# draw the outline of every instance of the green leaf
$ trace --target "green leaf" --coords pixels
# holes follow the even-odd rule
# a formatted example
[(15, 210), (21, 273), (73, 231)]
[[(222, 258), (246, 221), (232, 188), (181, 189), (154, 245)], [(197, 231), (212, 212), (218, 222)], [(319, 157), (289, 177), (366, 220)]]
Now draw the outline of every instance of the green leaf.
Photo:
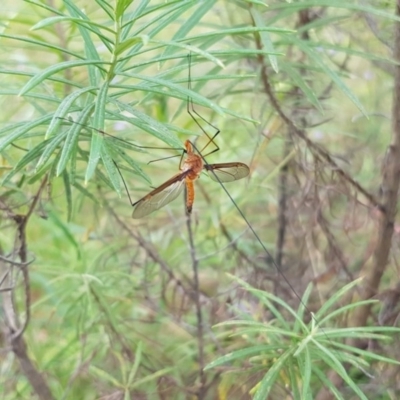
[[(171, 41), (161, 41), (152, 39), (148, 41), (151, 43), (163, 44), (162, 45), (168, 46), (171, 48), (175, 47), (187, 50), (188, 53), (193, 53), (204, 57), (204, 58), (209, 60), (217, 65), (222, 68), (226, 68), (221, 60), (214, 56), (209, 52), (203, 50), (197, 47), (190, 45), (185, 44), (183, 43), (179, 43)], [(165, 59), (165, 56), (161, 58)]]
[(303, 78), (301, 74), (295, 69), (291, 67), (289, 63), (283, 63), (282, 66), (282, 70), (286, 72), (289, 76), (295, 85), (301, 89), (306, 96), (309, 101), (322, 113), (324, 112), (322, 107), (318, 99), (313, 90), (307, 83)]
[(81, 259), (81, 253), (79, 244), (76, 241), (68, 226), (59, 218), (57, 213), (51, 211), (48, 215), (49, 215), (50, 219), (60, 230), (64, 235), (64, 236), (69, 243), (71, 243), (74, 248), (75, 248), (76, 252), (77, 259)]
[(109, 178), (113, 186), (117, 192), (119, 196), (121, 196), (120, 175), (114, 162), (110, 153), (106, 142), (103, 142), (103, 145), (101, 149), (101, 157)]
[[(293, 399), (309, 400), (313, 400), (308, 397), (300, 397), (299, 386), (299, 385), (304, 383), (299, 381), (299, 375), (296, 366), (293, 361), (293, 358), (289, 358), (287, 364), (286, 362), (285, 370), (286, 371), (289, 378), (290, 383), (289, 385)], [(307, 388), (308, 390), (311, 388)]]
[(325, 370), (322, 371), (321, 369), (314, 365), (313, 372), (313, 374), (317, 376), (329, 390), (330, 392), (334, 394), (335, 398), (339, 400), (346, 400), (342, 395), (340, 392), (332, 382), (331, 380), (327, 378), (327, 375)]
[(107, 62), (91, 60), (77, 61), (68, 61), (53, 65), (47, 68), (29, 80), (21, 90), (18, 96), (22, 96), (24, 95), (38, 85), (43, 82), (52, 75), (58, 72), (71, 68), (82, 66), (87, 66), (94, 65), (99, 66), (103, 64), (110, 64)]
[(103, 10), (109, 17), (112, 21), (115, 21), (114, 9), (110, 3), (104, 0), (95, 0), (96, 2)]
[(134, 379), (138, 370), (138, 368), (142, 360), (142, 354), (143, 342), (139, 341), (137, 344), (135, 353), (134, 362), (130, 371), (127, 382), (128, 386), (129, 386), (134, 383)]
[(277, 358), (262, 379), (252, 400), (264, 400), (268, 398), (269, 393), (280, 373), (284, 368), (288, 360), (292, 355), (292, 351), (290, 350), (286, 351)]
[(72, 199), (71, 186), (68, 173), (65, 169), (63, 172), (63, 180), (65, 191), (66, 198), (67, 202), (67, 221), (71, 221), (72, 209)]
[[(4, 150), (7, 146), (15, 141), (20, 139), (25, 133), (29, 132), (37, 126), (44, 125), (50, 121), (52, 117), (52, 114), (48, 114), (31, 122), (26, 122), (12, 133), (3, 138), (0, 142), (0, 152)], [(0, 131), (0, 137), (2, 132), (10, 129), (7, 127)]]
[(118, 19), (122, 18), (123, 15), (127, 8), (132, 4), (133, 0), (117, 0), (117, 2), (115, 10), (116, 19)]
[(328, 364), (337, 374), (341, 376), (344, 381), (348, 384), (359, 397), (360, 399), (364, 400), (368, 400), (364, 393), (360, 389), (357, 385), (351, 378), (342, 364), (337, 358), (335, 354), (327, 348), (315, 341), (313, 341), (320, 351), (321, 349), (320, 356), (321, 354), (320, 360)]
[(306, 346), (304, 350), (302, 353), (301, 357), (301, 361), (303, 361), (303, 365), (299, 366), (299, 370), (303, 372), (302, 375), (302, 383), (301, 381), (302, 389), (302, 397), (300, 398), (304, 399), (309, 398), (311, 385), (311, 381), (312, 363), (309, 350)]
[[(134, 33), (133, 31), (133, 36), (138, 36), (143, 33), (143, 31), (151, 25), (156, 24), (155, 28), (146, 34), (150, 38), (154, 37), (172, 24), (176, 22), (186, 10), (190, 9), (198, 1), (194, 0), (187, 1), (179, 0), (174, 2), (163, 3), (154, 7), (154, 9), (158, 8), (160, 9), (164, 7), (169, 7), (171, 8), (160, 17), (151, 19), (148, 23), (143, 26), (140, 26)], [(126, 63), (133, 57), (138, 55), (138, 51), (143, 44), (140, 43), (135, 46), (130, 51), (123, 61), (118, 64), (118, 71), (121, 71)], [(170, 7), (170, 3), (172, 4), (176, 3), (175, 7)], [(144, 11), (143, 15), (145, 15), (147, 10)]]
[[(26, 37), (15, 35), (10, 35), (2, 33), (0, 33), (0, 37), (19, 41), (34, 45), (47, 50), (51, 49), (57, 51), (57, 53), (62, 53), (70, 55), (76, 58), (81, 59), (83, 58), (81, 54), (72, 51), (63, 47), (57, 46), (49, 42), (40, 41), (36, 39), (32, 39), (28, 37)], [(17, 72), (19, 71), (15, 71), (13, 72)]]
[(25, 167), (31, 162), (38, 158), (42, 154), (44, 149), (48, 143), (46, 142), (48, 141), (45, 141), (41, 142), (31, 150), (21, 159), (18, 162), (10, 172), (4, 177), (2, 181), (2, 185), (4, 185), (8, 183), (14, 175), (15, 175), (21, 170)]
[[(199, 94), (180, 85), (175, 84), (170, 80), (157, 78), (157, 77), (141, 75), (142, 74), (127, 74), (127, 76), (133, 77), (146, 83), (138, 86), (143, 88), (143, 90), (150, 90), (154, 84), (161, 87), (165, 87), (169, 89), (174, 92), (179, 93), (184, 99), (190, 98), (197, 104), (210, 108), (222, 116), (224, 113), (223, 109), (216, 104), (205, 97)], [(163, 92), (165, 96), (169, 92)], [(150, 88), (147, 82), (151, 83)]]
[(93, 92), (97, 90), (97, 87), (89, 86), (90, 87), (83, 88), (75, 91), (68, 95), (60, 104), (55, 113), (46, 133), (45, 138), (46, 139), (56, 133), (62, 123), (64, 117), (71, 111), (71, 107), (74, 102), (82, 95), (88, 92)]
[(90, 192), (85, 188), (77, 182), (75, 181), (73, 184), (74, 187), (78, 190), (85, 196), (91, 199), (95, 204), (99, 204), (99, 202), (97, 198)]
[[(55, 17), (50, 17), (42, 20), (32, 27), (31, 30), (37, 30), (47, 26), (67, 21), (69, 22), (73, 22), (77, 24), (81, 24), (93, 32), (97, 33), (99, 32), (91, 28), (95, 27), (98, 28), (103, 29), (114, 35), (116, 32), (102, 24), (96, 23), (92, 21), (88, 20), (83, 20), (80, 18), (76, 18), (64, 16), (57, 16)], [(111, 41), (107, 37), (103, 36), (107, 41)]]
[(170, 130), (156, 120), (128, 105), (113, 99), (111, 101), (116, 104), (119, 108), (128, 112), (140, 120), (136, 121), (131, 118), (125, 118), (121, 114), (121, 119), (129, 120), (131, 122), (135, 124), (142, 122), (147, 131), (156, 137), (163, 141), (169, 145), (173, 148), (183, 148), (183, 144), (179, 140)]
[(141, 17), (142, 15), (142, 11), (146, 10), (148, 4), (149, 4), (150, 0), (141, 0), (139, 5), (136, 4), (136, 6), (133, 12), (129, 14), (129, 18), (126, 22), (125, 20), (122, 29), (121, 34), (121, 38), (123, 41), (126, 40), (131, 29), (134, 25), (137, 19)]
[(30, 0), (24, 0), (25, 3), (28, 3), (34, 5), (35, 7), (39, 7), (44, 9), (44, 10), (48, 11), (52, 14), (59, 15), (63, 15), (63, 13), (58, 9), (54, 7), (51, 7), (47, 4), (34, 1)]
[(244, 364), (248, 362), (248, 360), (251, 356), (263, 354), (271, 352), (275, 355), (278, 351), (282, 349), (282, 346), (270, 345), (264, 344), (266, 345), (262, 345), (252, 346), (251, 347), (233, 351), (216, 359), (205, 366), (204, 370), (207, 370), (229, 363), (229, 364), (236, 360), (243, 360)]
[(91, 104), (84, 109), (80, 115), (77, 123), (73, 124), (68, 132), (64, 145), (62, 148), (59, 162), (57, 166), (56, 175), (59, 176), (64, 170), (68, 162), (74, 153), (76, 153), (76, 148), (79, 134), (82, 128), (82, 125), (85, 124), (91, 113), (95, 104)]
[(130, 165), (135, 173), (140, 176), (147, 182), (150, 184), (152, 183), (150, 178), (144, 172), (136, 162), (130, 157), (129, 157), (122, 151), (118, 148), (115, 149), (118, 155), (129, 165)]
[[(92, 135), (91, 146), (88, 164), (86, 171), (85, 178), (85, 183), (87, 183), (91, 178), (96, 168), (98, 162), (100, 158), (104, 138), (102, 134), (98, 132), (98, 133)], [(105, 111), (108, 89), (108, 81), (105, 81), (99, 91), (96, 101), (94, 114), (93, 121), (93, 127), (98, 130), (104, 130)]]
[[(85, 51), (87, 55), (90, 59), (96, 60), (100, 60), (96, 47), (90, 35), (88, 27), (78, 24), (78, 28), (81, 35), (84, 41), (85, 47)], [(70, 0), (63, 0), (64, 3), (70, 14), (74, 17), (82, 20), (91, 21), (88, 17), (80, 8), (76, 6), (74, 2)], [(105, 36), (95, 27), (91, 27), (90, 31), (94, 32), (106, 47), (111, 54), (112, 52), (112, 47), (110, 39)], [(91, 84), (94, 85), (98, 82), (91, 80)]]
[(130, 48), (134, 45), (138, 43), (140, 43), (147, 44), (147, 40), (148, 41), (146, 36), (142, 35), (143, 36), (129, 38), (118, 44), (115, 50), (115, 55), (119, 55), (123, 53), (126, 50)]
[[(269, 35), (268, 31), (264, 30), (260, 32), (260, 36), (263, 47), (268, 53), (268, 58), (272, 67), (275, 72), (279, 72), (278, 62), (276, 56), (274, 55), (275, 51), (274, 47)], [(264, 18), (254, 7), (250, 8), (250, 12), (253, 18), (256, 27), (261, 28), (265, 28)]]
[[(171, 40), (171, 42), (177, 42), (181, 40), (186, 37), (188, 33), (198, 25), (200, 21), (203, 17), (215, 4), (215, 0), (205, 0), (199, 3), (199, 7), (192, 12), (190, 17), (185, 20), (185, 21), (174, 35)], [(169, 55), (173, 51), (173, 47), (167, 47), (163, 55), (164, 57)]]
[(297, 39), (291, 36), (291, 41), (296, 45), (314, 61), (316, 65), (319, 65), (325, 74), (331, 77), (332, 80), (343, 93), (354, 103), (365, 116), (367, 116), (367, 113), (361, 103), (351, 90), (347, 86), (340, 78), (334, 70), (333, 70), (324, 62), (321, 54), (316, 54), (316, 52), (308, 45), (306, 41), (297, 40)]
[(68, 131), (64, 131), (55, 136), (50, 138), (50, 139), (45, 140), (46, 147), (43, 152), (36, 166), (36, 173), (42, 165), (46, 164), (46, 163), (53, 154), (55, 150), (59, 147), (60, 144), (64, 139)]

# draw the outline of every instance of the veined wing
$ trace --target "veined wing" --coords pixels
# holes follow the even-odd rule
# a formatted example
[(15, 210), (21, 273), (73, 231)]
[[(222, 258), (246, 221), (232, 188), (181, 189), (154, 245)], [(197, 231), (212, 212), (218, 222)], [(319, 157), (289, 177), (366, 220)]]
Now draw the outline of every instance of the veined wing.
[(184, 187), (185, 178), (190, 171), (185, 171), (176, 175), (164, 183), (160, 186), (149, 193), (144, 197), (135, 203), (133, 205), (134, 209), (132, 215), (133, 218), (140, 218), (145, 216), (161, 208), (175, 199), (182, 191)]
[[(241, 179), (249, 175), (250, 169), (246, 164), (238, 162), (231, 162), (229, 163), (207, 164), (204, 165), (204, 169), (206, 169), (210, 178), (216, 181), (220, 180), (222, 182), (230, 182)], [(217, 180), (216, 175), (218, 178)]]

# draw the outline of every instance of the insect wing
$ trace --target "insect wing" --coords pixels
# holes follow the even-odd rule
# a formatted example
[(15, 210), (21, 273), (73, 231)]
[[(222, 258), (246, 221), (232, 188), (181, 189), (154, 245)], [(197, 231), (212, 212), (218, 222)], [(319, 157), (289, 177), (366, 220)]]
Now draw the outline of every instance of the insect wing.
[(229, 163), (209, 164), (204, 165), (204, 167), (207, 171), (211, 179), (215, 181), (227, 182), (235, 181), (243, 178), (249, 175), (250, 169), (246, 164), (238, 162), (233, 162)]
[(161, 208), (175, 199), (183, 191), (186, 173), (180, 173), (169, 180), (151, 192), (134, 204), (133, 203), (134, 209), (132, 215), (135, 219), (143, 217)]

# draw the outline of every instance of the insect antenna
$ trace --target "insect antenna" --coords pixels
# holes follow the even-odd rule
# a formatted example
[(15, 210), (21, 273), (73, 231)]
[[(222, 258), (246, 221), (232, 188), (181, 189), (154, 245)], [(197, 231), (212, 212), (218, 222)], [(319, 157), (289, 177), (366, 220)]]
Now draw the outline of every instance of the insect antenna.
[[(107, 136), (115, 140), (136, 148), (143, 149), (169, 150), (186, 151), (183, 147), (178, 148), (170, 147), (145, 146), (138, 145), (110, 134), (104, 131), (89, 125), (78, 122), (68, 118), (60, 117), (55, 117), (58, 119), (63, 120), (72, 124), (76, 124), (82, 126), (82, 127), (92, 129), (99, 133), (100, 133), (105, 136)], [(170, 157), (166, 157), (165, 159), (179, 156), (180, 155), (175, 155)], [(164, 159), (162, 158), (158, 160), (160, 160)], [(151, 160), (149, 163), (152, 162)]]
[[(189, 95), (187, 101), (187, 112), (200, 129), (206, 136), (208, 138), (208, 142), (206, 144), (201, 150), (202, 153), (207, 147), (212, 142), (216, 148), (203, 156), (207, 156), (211, 154), (219, 151), (220, 149), (216, 142), (215, 143), (215, 138), (219, 135), (220, 129), (211, 123), (202, 116), (195, 110), (193, 100)], [(188, 57), (188, 89), (192, 91), (191, 80), (191, 61), (192, 59), (191, 52), (189, 52)], [(207, 125), (211, 127), (216, 131), (212, 137), (210, 136), (202, 126), (196, 117), (196, 116), (206, 123)]]

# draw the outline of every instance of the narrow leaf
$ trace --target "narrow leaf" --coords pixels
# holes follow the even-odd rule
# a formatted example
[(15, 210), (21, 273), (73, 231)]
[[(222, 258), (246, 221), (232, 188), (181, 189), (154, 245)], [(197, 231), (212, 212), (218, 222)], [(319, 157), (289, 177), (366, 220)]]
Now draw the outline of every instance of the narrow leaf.
[(69, 179), (69, 175), (67, 171), (65, 170), (63, 173), (63, 180), (65, 191), (66, 198), (67, 202), (67, 221), (69, 221), (71, 220), (72, 210), (72, 200), (71, 185)]
[[(101, 151), (104, 138), (102, 134), (96, 133), (92, 135), (91, 148), (89, 158), (85, 176), (85, 184), (89, 181), (93, 175), (101, 155)], [(105, 111), (105, 106), (107, 97), (108, 89), (108, 80), (102, 86), (99, 91), (96, 101), (93, 121), (93, 125), (95, 129), (102, 130), (104, 129)]]
[(112, 158), (108, 149), (107, 143), (104, 142), (102, 147), (101, 150), (101, 157), (104, 165), (108, 174), (108, 176), (113, 186), (117, 192), (120, 197), (121, 195), (121, 187), (120, 176), (115, 164)]
[(82, 95), (88, 92), (95, 91), (97, 90), (97, 87), (92, 86), (86, 87), (75, 91), (70, 94), (62, 101), (54, 114), (53, 118), (49, 126), (45, 135), (45, 139), (46, 139), (56, 133), (62, 123), (64, 117), (71, 111), (71, 107), (74, 102)]
[(58, 72), (71, 68), (82, 66), (90, 65), (94, 65), (99, 66), (103, 64), (109, 64), (108, 62), (91, 60), (78, 61), (74, 60), (75, 61), (69, 61), (50, 66), (29, 80), (21, 90), (18, 96), (22, 96), (44, 81), (46, 79), (52, 75)]
[(64, 145), (62, 149), (60, 158), (59, 162), (57, 166), (56, 175), (59, 176), (64, 170), (69, 160), (74, 153), (76, 153), (76, 148), (79, 134), (82, 128), (82, 124), (85, 124), (91, 113), (94, 106), (94, 104), (91, 104), (84, 109), (81, 114), (76, 124), (73, 124), (68, 132)]
[[(274, 47), (269, 35), (268, 31), (265, 30), (260, 32), (261, 41), (265, 50), (272, 54), (268, 54), (268, 58), (272, 67), (278, 74), (279, 70), (277, 58), (273, 53), (275, 53)], [(250, 12), (253, 18), (255, 25), (260, 28), (265, 28), (264, 18), (254, 7), (250, 7)]]
[(47, 123), (51, 120), (53, 114), (49, 114), (30, 122), (24, 124), (13, 132), (5, 137), (1, 140), (0, 141), (0, 152), (4, 150), (9, 144), (19, 139), (26, 133), (30, 131), (34, 128), (38, 126), (43, 125)]
[(68, 131), (64, 131), (53, 137), (45, 141), (46, 145), (46, 147), (43, 152), (36, 166), (36, 173), (42, 165), (46, 164), (46, 163), (53, 154), (60, 144), (64, 139)]

